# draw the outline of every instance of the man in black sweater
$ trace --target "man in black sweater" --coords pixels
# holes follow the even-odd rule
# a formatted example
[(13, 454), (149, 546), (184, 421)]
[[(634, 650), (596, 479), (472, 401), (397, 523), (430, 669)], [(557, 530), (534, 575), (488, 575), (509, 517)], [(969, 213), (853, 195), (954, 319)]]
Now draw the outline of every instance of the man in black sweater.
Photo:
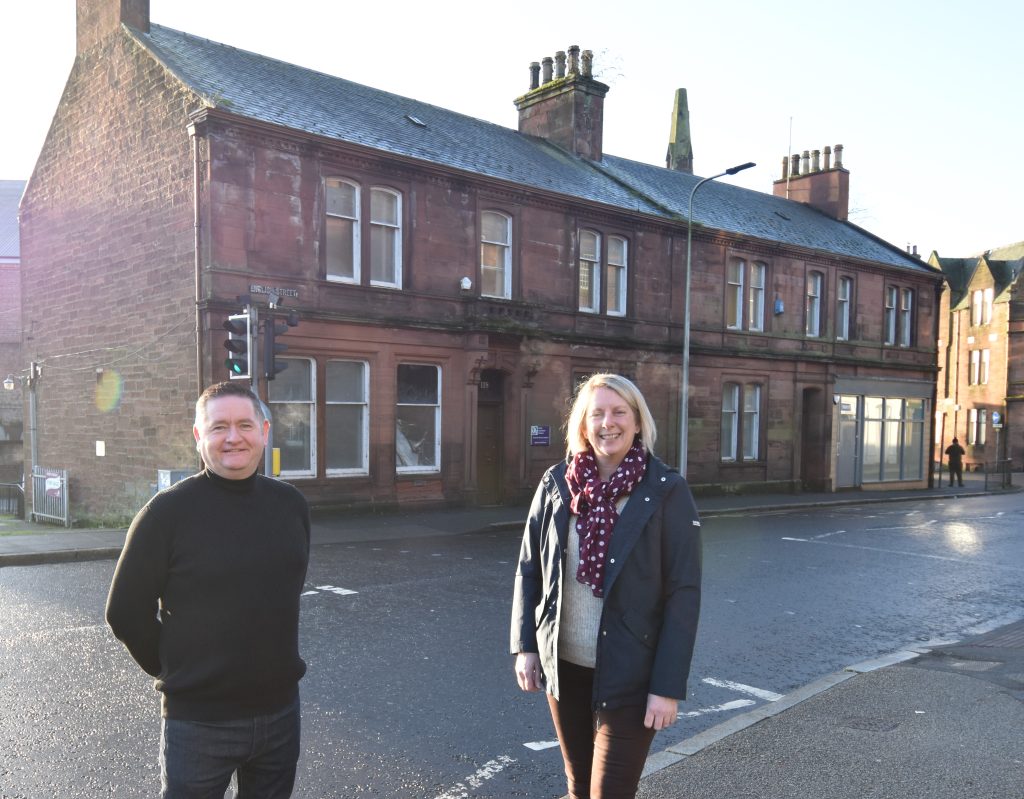
[(308, 566), (310, 519), (306, 501), (294, 486), (257, 474), (270, 427), (257, 397), (247, 387), (229, 381), (208, 387), (196, 404), (194, 435), (206, 469), (157, 494), (133, 519), (111, 585), (106, 607), (107, 624), (162, 693), (161, 778), (164, 799), (222, 796), (236, 771), (240, 799), (274, 799), (291, 796), (299, 752), (300, 720), (298, 684), (306, 669), (298, 651), (299, 600)]

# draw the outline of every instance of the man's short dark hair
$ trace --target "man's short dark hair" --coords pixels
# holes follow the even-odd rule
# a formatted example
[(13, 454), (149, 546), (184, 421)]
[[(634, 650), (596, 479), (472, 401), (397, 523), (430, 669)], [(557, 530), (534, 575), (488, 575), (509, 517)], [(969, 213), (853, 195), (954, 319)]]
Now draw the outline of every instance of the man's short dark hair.
[(196, 403), (194, 424), (198, 427), (201, 420), (205, 418), (207, 403), (211, 400), (232, 396), (247, 398), (252, 402), (257, 418), (261, 423), (266, 420), (261, 402), (255, 393), (244, 383), (229, 380), (216, 383), (207, 387), (200, 396)]

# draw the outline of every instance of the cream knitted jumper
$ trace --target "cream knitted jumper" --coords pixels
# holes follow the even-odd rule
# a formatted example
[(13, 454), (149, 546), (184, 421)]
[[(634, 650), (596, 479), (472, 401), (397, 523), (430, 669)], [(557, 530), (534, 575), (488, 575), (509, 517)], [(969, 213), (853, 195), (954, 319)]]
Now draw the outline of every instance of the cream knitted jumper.
[[(570, 518), (566, 557), (561, 590), (561, 607), (559, 623), (558, 658), (586, 668), (594, 668), (596, 663), (596, 652), (603, 602), (602, 598), (594, 596), (590, 587), (578, 581), (576, 575), (579, 565), (580, 543), (577, 527), (578, 517), (574, 515)], [(615, 504), (620, 515), (629, 498), (628, 494)]]

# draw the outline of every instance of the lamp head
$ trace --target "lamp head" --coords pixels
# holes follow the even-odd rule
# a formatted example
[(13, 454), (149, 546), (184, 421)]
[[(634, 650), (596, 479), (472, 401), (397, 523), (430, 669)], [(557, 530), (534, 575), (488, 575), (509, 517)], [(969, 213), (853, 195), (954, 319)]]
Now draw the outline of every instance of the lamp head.
[(730, 168), (726, 170), (726, 175), (733, 175), (739, 172), (747, 169), (756, 166), (756, 162), (748, 162), (741, 165), (735, 166)]
[(8, 375), (3, 381), (3, 389), (10, 391), (14, 390), (15, 386), (15, 381), (12, 375)]

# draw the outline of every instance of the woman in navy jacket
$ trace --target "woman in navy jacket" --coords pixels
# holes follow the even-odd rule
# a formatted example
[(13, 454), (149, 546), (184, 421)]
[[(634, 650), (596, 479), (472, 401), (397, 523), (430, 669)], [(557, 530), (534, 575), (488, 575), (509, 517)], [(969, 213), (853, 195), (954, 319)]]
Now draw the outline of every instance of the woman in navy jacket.
[(567, 423), (568, 458), (546, 471), (535, 494), (525, 532), (516, 576), (510, 642), (518, 683), (525, 692), (545, 689), (563, 755), (570, 799), (634, 797), (654, 733), (676, 722), (678, 701), (684, 698), (699, 616), (701, 567), (700, 521), (686, 480), (652, 454), (657, 429), (643, 396), (633, 383), (619, 375), (596, 374), (580, 387)]

